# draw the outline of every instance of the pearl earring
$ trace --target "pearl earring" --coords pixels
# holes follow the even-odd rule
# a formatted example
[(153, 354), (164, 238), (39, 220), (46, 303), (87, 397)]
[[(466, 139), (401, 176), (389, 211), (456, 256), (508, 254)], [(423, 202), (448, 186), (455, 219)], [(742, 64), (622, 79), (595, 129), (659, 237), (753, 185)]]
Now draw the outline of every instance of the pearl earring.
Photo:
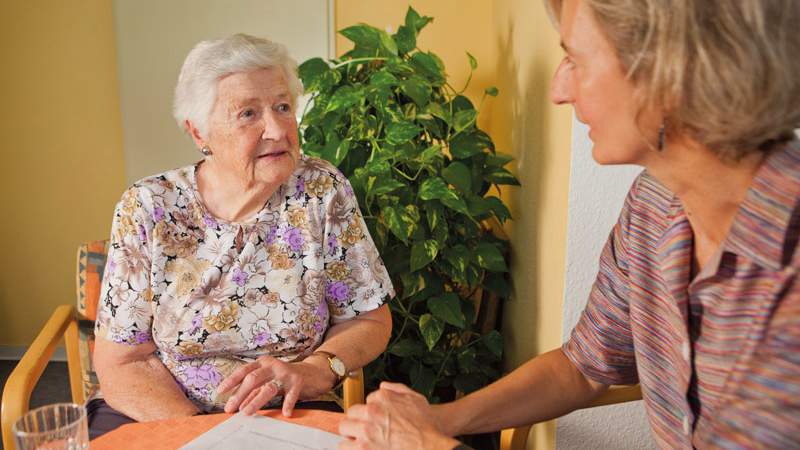
[(204, 145), (200, 150), (201, 153), (206, 157), (208, 157), (212, 155), (212, 151), (210, 149), (207, 145)]

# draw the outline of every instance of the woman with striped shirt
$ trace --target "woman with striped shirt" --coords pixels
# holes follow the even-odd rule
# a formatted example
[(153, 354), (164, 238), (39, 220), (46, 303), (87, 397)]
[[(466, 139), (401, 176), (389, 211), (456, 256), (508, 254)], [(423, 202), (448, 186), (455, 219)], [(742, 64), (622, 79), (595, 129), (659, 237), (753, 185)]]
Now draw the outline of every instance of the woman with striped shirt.
[(489, 431), (551, 419), (586, 405), (610, 385), (640, 383), (653, 438), (662, 448), (800, 448), (800, 189), (800, 147), (793, 131), (800, 125), (800, 2), (795, 0), (547, 0), (567, 54), (555, 74), (551, 94), (555, 103), (572, 105), (578, 119), (590, 126), (594, 160), (602, 164), (637, 164), (646, 168), (634, 183), (601, 257), (599, 272), (583, 316), (563, 347), (535, 358), (497, 382), (453, 403), (433, 407), (403, 386), (386, 384), (369, 398), (367, 406), (351, 410), (340, 431), (350, 438), (341, 448), (453, 448), (458, 443), (449, 436)]

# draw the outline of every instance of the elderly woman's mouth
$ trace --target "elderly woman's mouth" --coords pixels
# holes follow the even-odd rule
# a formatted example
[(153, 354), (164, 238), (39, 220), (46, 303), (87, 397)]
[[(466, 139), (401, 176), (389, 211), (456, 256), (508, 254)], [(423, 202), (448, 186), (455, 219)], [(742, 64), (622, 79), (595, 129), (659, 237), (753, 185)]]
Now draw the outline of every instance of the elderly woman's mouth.
[(281, 157), (289, 154), (289, 150), (281, 150), (279, 151), (275, 151), (267, 153), (257, 156), (257, 159), (272, 159)]

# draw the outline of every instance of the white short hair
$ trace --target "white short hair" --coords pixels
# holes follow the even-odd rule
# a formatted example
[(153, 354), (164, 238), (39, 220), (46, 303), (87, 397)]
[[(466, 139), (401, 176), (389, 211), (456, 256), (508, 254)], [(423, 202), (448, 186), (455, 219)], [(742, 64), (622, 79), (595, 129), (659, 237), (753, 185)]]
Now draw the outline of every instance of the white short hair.
[(203, 138), (207, 138), (207, 123), (215, 102), (217, 93), (217, 85), (220, 79), (231, 74), (263, 69), (280, 68), (284, 70), (293, 104), (302, 95), (303, 87), (297, 73), (297, 62), (289, 56), (285, 46), (273, 41), (244, 34), (236, 34), (223, 39), (201, 41), (188, 53), (180, 72), (175, 90), (173, 106), (173, 115), (180, 128), (185, 129), (185, 123), (188, 119), (198, 130)]

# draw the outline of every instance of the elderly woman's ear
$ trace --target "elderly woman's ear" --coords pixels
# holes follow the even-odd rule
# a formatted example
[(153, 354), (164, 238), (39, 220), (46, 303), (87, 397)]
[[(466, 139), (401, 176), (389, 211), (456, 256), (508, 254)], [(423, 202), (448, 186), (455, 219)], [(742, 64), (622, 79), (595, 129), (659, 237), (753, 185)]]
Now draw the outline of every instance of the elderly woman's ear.
[(183, 127), (186, 133), (190, 136), (194, 143), (197, 149), (201, 149), (205, 145), (204, 140), (201, 136), (199, 130), (193, 125), (191, 121), (187, 119), (183, 121)]

